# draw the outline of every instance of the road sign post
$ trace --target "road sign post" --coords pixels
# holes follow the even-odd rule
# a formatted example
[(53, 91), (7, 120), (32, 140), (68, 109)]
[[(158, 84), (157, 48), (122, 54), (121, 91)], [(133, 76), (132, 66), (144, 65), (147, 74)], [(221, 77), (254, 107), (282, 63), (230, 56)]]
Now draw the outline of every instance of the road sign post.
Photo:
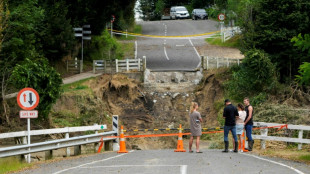
[(223, 26), (224, 28), (223, 24), (224, 26), (224, 21), (226, 18), (225, 14), (221, 13), (218, 15), (218, 20), (220, 21), (220, 25), (221, 35), (223, 35)]
[[(83, 48), (84, 40), (91, 40), (91, 38), (90, 33), (91, 35), (90, 25), (83, 25), (83, 27), (81, 28), (73, 28), (73, 29), (75, 32), (75, 37), (81, 37), (82, 39), (82, 45), (81, 58), (82, 62), (81, 62), (80, 66), (82, 66), (83, 60), (83, 51), (84, 53)], [(80, 70), (80, 74), (82, 71), (83, 70)], [(82, 67), (79, 68), (82, 69)]]
[(113, 23), (115, 20), (115, 16), (113, 14), (111, 17), (111, 36), (113, 39)]
[[(39, 96), (36, 90), (35, 90), (31, 88), (25, 88), (20, 91), (19, 92), (17, 96), (17, 102), (18, 104), (23, 110), (20, 111), (20, 118), (27, 118), (27, 123), (28, 141), (28, 145), (32, 144), (31, 143), (30, 138), (30, 118), (37, 118), (38, 116), (38, 111), (34, 110), (33, 109), (37, 107), (39, 103)], [(29, 152), (26, 159), (29, 164), (31, 161), (31, 156)], [(30, 151), (30, 148), (27, 149)]]

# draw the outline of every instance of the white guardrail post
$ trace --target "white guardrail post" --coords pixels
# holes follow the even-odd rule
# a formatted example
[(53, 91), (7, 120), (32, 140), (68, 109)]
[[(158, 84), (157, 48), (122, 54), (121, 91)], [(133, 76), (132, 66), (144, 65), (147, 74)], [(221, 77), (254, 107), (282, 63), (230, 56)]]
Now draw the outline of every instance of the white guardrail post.
[[(299, 130), (298, 138), (301, 140), (303, 139), (303, 130)], [(302, 148), (302, 143), (299, 143), (298, 146), (298, 150), (301, 150)]]
[(209, 67), (209, 58), (210, 57), (206, 56), (206, 62), (207, 66), (206, 68), (208, 71)]
[(118, 67), (118, 59), (115, 59), (116, 72), (117, 74), (119, 72)]
[[(70, 153), (71, 155), (70, 150), (70, 149), (68, 146), (66, 149), (66, 156), (69, 157), (70, 157)], [(69, 137), (69, 133), (68, 131), (65, 135), (65, 138), (67, 139), (71, 138)]]

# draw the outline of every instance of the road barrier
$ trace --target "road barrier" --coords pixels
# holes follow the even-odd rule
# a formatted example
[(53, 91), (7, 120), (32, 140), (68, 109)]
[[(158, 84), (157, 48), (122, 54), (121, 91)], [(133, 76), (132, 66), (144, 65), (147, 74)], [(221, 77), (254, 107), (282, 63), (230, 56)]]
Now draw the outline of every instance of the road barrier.
[(178, 138), (177, 149), (173, 151), (175, 152), (186, 152), (186, 151), (183, 146), (183, 142), (182, 135), (183, 137), (182, 130), (182, 126), (180, 123), (179, 130)]
[(236, 64), (239, 66), (242, 61), (242, 59), (234, 58), (225, 58), (215, 57), (205, 56), (201, 56), (201, 65), (202, 69), (207, 69), (207, 70), (216, 68), (225, 67), (229, 67)]
[[(45, 151), (45, 159), (49, 159), (53, 156), (53, 151), (62, 148), (66, 148), (66, 156), (70, 156), (70, 147), (74, 146), (74, 155), (78, 155), (81, 154), (81, 145), (90, 144), (94, 144), (94, 149), (97, 150), (99, 142), (105, 142), (105, 150), (111, 150), (113, 140), (116, 140), (118, 136), (118, 131), (113, 130), (113, 131), (106, 132), (102, 133), (98, 133), (99, 130), (103, 130), (107, 129), (107, 125), (100, 125), (96, 124), (92, 126), (75, 127), (71, 127), (51, 129), (37, 130), (31, 130), (29, 134), (33, 136), (36, 135), (65, 134), (65, 139), (59, 139), (50, 141), (35, 143), (29, 145), (25, 145), (27, 140), (27, 131), (14, 132), (4, 133), (0, 134), (0, 139), (16, 138), (16, 144), (24, 144), (24, 145), (20, 145), (8, 147), (0, 148), (0, 157), (5, 157), (19, 155), (24, 155), (26, 159), (26, 154)], [(95, 131), (95, 133), (90, 135), (86, 135), (74, 137), (69, 137), (69, 133), (81, 132), (85, 132), (87, 131)], [(116, 127), (118, 127), (118, 121), (113, 124), (117, 124)], [(113, 118), (116, 116), (114, 114)]]
[[(132, 36), (144, 37), (153, 38), (164, 38), (169, 39), (184, 38), (182, 39), (187, 38), (199, 37), (211, 35), (217, 33), (221, 31), (216, 31), (204, 33), (190, 35), (174, 36), (166, 36), (154, 35), (150, 35), (134, 33), (126, 32), (127, 31), (112, 30), (113, 34), (127, 35)], [(111, 31), (111, 29), (107, 29), (110, 31)]]
[(222, 42), (225, 42), (231, 38), (236, 34), (240, 34), (241, 32), (240, 28), (238, 27), (228, 27), (224, 29), (221, 34), (222, 34)]
[(108, 72), (109, 72), (109, 70), (116, 73), (121, 72), (128, 71), (126, 72), (133, 71), (144, 71), (144, 68), (146, 63), (146, 59), (145, 57), (142, 59), (133, 59), (117, 60), (119, 59), (113, 60), (93, 60), (93, 73), (95, 73), (99, 71)]
[[(252, 135), (253, 138), (262, 140), (261, 143), (261, 148), (264, 149), (265, 147), (265, 141), (263, 140), (281, 141), (299, 143), (306, 143), (310, 144), (310, 140), (308, 139), (302, 139), (302, 133), (300, 133), (299, 134), (299, 138), (274, 137), (270, 136), (266, 136), (266, 130), (271, 129), (275, 129), (279, 131), (283, 129), (293, 129), (300, 130), (300, 132), (304, 130), (310, 130), (310, 126), (289, 125), (285, 124), (271, 123), (267, 123), (255, 122), (254, 125), (258, 127), (253, 128), (253, 130), (259, 130), (265, 135)], [(184, 129), (180, 128), (173, 128), (151, 129), (135, 129), (123, 130), (123, 132), (136, 132), (140, 131), (144, 132), (153, 131), (170, 131), (179, 130), (179, 133), (157, 134), (132, 135), (126, 135), (123, 137), (128, 138), (136, 138), (157, 137), (163, 137), (176, 136), (180, 136), (180, 131), (184, 130), (188, 131), (191, 129)], [(223, 133), (223, 127), (216, 127), (214, 128), (202, 128), (202, 131), (210, 130), (214, 130), (215, 131), (202, 132), (202, 134), (206, 134)], [(241, 147), (246, 153), (245, 147), (247, 143), (245, 143), (245, 137), (242, 144), (244, 145)], [(182, 133), (182, 137), (184, 135), (189, 135), (192, 133)], [(301, 149), (300, 144), (297, 149)]]

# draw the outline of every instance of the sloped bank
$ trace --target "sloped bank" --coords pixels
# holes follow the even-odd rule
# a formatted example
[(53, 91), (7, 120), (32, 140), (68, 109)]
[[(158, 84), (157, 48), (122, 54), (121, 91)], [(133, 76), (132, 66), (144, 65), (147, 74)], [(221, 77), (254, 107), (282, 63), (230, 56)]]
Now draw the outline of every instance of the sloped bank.
[[(83, 83), (79, 86), (71, 86), (72, 90), (64, 93), (54, 106), (51, 116), (51, 121), (54, 127), (82, 125), (90, 125), (96, 123), (101, 124), (106, 123), (110, 126), (111, 115), (119, 115), (120, 123), (127, 129), (136, 129), (173, 128), (177, 128), (181, 123), (185, 128), (189, 128), (188, 117), (189, 108), (192, 101), (196, 101), (201, 104), (200, 111), (203, 117), (203, 127), (214, 126), (218, 125), (217, 118), (217, 114), (213, 104), (222, 99), (223, 93), (221, 84), (214, 74), (209, 72), (202, 76), (202, 80), (198, 87), (191, 87), (191, 92), (187, 88), (182, 91), (181, 89), (174, 91), (170, 88), (164, 92), (155, 88), (147, 89), (139, 82), (129, 78), (125, 75), (120, 74), (114, 75), (103, 75), (95, 79), (90, 80)], [(169, 148), (174, 148), (176, 144), (176, 137), (167, 137), (165, 138), (155, 138), (129, 139), (127, 143), (130, 149), (132, 145), (143, 149)], [(177, 133), (172, 131), (167, 132), (157, 132), (160, 133)]]

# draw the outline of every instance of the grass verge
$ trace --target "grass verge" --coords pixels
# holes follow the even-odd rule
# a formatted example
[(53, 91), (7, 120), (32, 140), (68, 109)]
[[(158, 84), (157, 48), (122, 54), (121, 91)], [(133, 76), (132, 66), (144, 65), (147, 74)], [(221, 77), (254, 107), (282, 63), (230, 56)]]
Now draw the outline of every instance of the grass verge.
[(295, 145), (286, 145), (286, 143), (280, 142), (273, 142), (267, 141), (266, 144), (266, 149), (260, 149), (260, 142), (259, 140), (255, 140), (255, 146), (253, 152), (260, 155), (271, 157), (275, 157), (289, 160), (306, 163), (307, 164), (309, 165), (310, 163), (310, 153), (309, 149), (310, 145), (308, 145), (304, 144), (302, 150), (298, 150), (297, 148), (297, 144)]
[(95, 78), (96, 77), (92, 77), (90, 78), (85, 79), (72, 83), (63, 85), (62, 88), (63, 92), (69, 92), (88, 89), (90, 88), (88, 86), (83, 84), (85, 82)]
[(213, 36), (215, 37), (207, 38), (205, 40), (206, 42), (212, 45), (214, 45), (226, 47), (237, 48), (239, 47), (240, 43), (239, 41), (241, 36), (240, 35), (236, 35), (230, 39), (225, 42), (222, 42), (222, 40), (220, 34), (216, 34), (216, 35)]
[(1, 158), (0, 161), (0, 174), (4, 174), (9, 172), (16, 171), (23, 169), (23, 168), (32, 166), (34, 164), (30, 164), (23, 162), (21, 162), (19, 158), (15, 157), (9, 157), (5, 158)]
[(135, 58), (135, 54), (134, 51), (135, 53), (134, 43), (132, 42), (119, 42), (121, 46), (124, 53), (124, 59), (130, 58), (133, 59)]

